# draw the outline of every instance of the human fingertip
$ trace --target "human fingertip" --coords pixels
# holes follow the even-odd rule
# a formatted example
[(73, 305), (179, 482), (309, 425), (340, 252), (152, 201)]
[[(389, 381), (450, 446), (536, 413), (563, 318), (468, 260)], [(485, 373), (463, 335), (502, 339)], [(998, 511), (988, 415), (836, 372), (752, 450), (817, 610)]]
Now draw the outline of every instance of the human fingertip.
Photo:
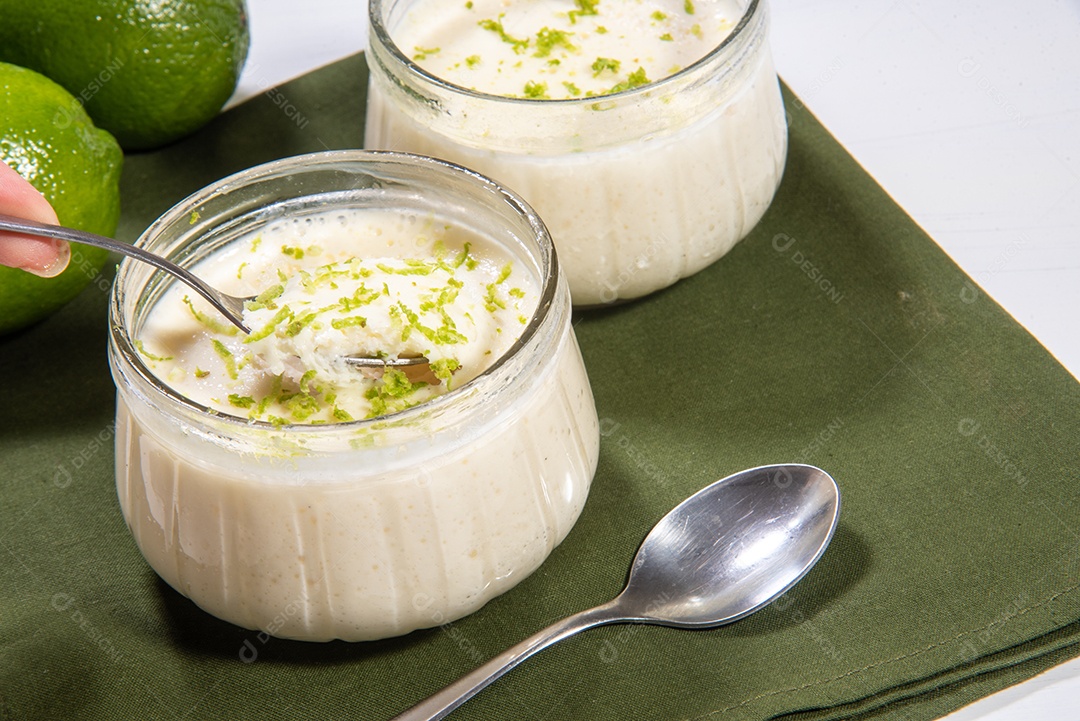
[(0, 233), (0, 265), (24, 271), (43, 278), (52, 278), (63, 272), (70, 262), (71, 252), (68, 242), (57, 239), (47, 239), (12, 233)]
[(46, 278), (52, 278), (58, 276), (66, 269), (69, 264), (71, 256), (70, 245), (65, 241), (56, 239), (52, 239), (51, 244), (55, 250), (55, 257), (43, 267), (39, 266), (26, 268), (22, 268), (39, 277)]

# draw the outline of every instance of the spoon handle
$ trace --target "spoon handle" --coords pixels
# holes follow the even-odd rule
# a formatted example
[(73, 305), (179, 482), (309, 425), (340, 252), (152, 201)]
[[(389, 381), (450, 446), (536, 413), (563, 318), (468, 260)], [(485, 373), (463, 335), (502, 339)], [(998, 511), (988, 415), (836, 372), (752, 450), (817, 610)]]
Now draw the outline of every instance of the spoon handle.
[(159, 256), (138, 247), (106, 237), (71, 228), (41, 223), (0, 213), (0, 230), (60, 239), (101, 248), (128, 256), (151, 265), (176, 277), (201, 295), (234, 324), (246, 333), (250, 332), (243, 322), (242, 317), (243, 309), (242, 300), (219, 292), (185, 269)]
[(607, 604), (572, 615), (549, 626), (493, 658), (483, 665), (396, 717), (391, 721), (435, 721), (443, 718), (474, 695), (534, 654), (555, 643), (579, 632), (597, 626), (628, 621), (617, 609), (615, 601)]

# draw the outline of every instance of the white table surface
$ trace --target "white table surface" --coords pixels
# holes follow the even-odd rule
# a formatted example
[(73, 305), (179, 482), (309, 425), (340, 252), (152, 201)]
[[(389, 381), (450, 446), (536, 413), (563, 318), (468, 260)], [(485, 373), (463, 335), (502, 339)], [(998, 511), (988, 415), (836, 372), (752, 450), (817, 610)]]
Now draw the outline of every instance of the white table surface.
[[(968, 274), (1049, 349), (1075, 377), (1080, 377), (1080, 9), (1080, 3), (1048, 0), (1030, 4), (969, 0), (944, 3), (928, 0), (771, 0), (773, 52), (780, 75), (845, 147)], [(247, 0), (252, 31), (252, 48), (233, 103), (366, 47), (366, 3), (362, 0)], [(1031, 718), (1080, 721), (1080, 662), (1079, 658), (949, 715), (949, 721), (1008, 721)]]

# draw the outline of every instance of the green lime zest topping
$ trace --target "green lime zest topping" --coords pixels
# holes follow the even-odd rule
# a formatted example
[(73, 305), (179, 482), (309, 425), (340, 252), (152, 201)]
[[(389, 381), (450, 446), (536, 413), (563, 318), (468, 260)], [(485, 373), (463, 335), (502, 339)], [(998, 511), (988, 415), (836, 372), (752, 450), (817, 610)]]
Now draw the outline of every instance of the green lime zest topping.
[(495, 282), (496, 285), (499, 285), (509, 278), (512, 272), (512, 263), (508, 263), (500, 269), (500, 273)]
[(693, 0), (684, 0), (684, 10), (687, 14), (691, 15), (695, 14), (695, 8)]
[(644, 86), (651, 83), (646, 74), (644, 68), (640, 67), (630, 74), (627, 80), (613, 86), (609, 93), (615, 93), (622, 92)]
[(605, 26), (597, 26), (596, 29), (596, 33), (599, 34), (605, 34), (609, 31), (608, 30)]
[(468, 0), (465, 4), (465, 8), (468, 9), (472, 9), (474, 5), (473, 1), (472, 0)]
[[(399, 412), (450, 389), (455, 377), (462, 377), (460, 360), (445, 353), (470, 342), (475, 323), (461, 299), (487, 307), (490, 313), (503, 308), (506, 315), (495, 315), (503, 325), (525, 318), (519, 299), (526, 296), (522, 288), (512, 288), (513, 263), (495, 264), (466, 243), (446, 248), (453, 236), (441, 239), (437, 230), (434, 237), (419, 236), (417, 246), (432, 249), (424, 258), (354, 258), (315, 267), (322, 261), (309, 259), (315, 246), (303, 247), (304, 260), (294, 264), (279, 257), (281, 283), (270, 286), (246, 304), (245, 312), (254, 332), (231, 341), (223, 335), (236, 336), (236, 331), (213, 318), (194, 297), (183, 299), (193, 317), (212, 331), (200, 335), (222, 361), (225, 375), (211, 364), (214, 381), (228, 384), (212, 402), (225, 411), (278, 425), (296, 423), (335, 423)], [(317, 376), (311, 365), (280, 375), (250, 375), (259, 351), (239, 344), (269, 340), (280, 350), (293, 347), (289, 338), (305, 338), (308, 333), (336, 331), (358, 337), (378, 318), (380, 331), (387, 319), (391, 322), (390, 343), (384, 353), (412, 352), (430, 357), (428, 383), (416, 381), (417, 375), (387, 368), (376, 381), (365, 375), (362, 386), (346, 394), (334, 374)], [(489, 284), (463, 276), (466, 270), (482, 272)], [(407, 351), (392, 338), (400, 332), (401, 341), (410, 343)], [(290, 248), (270, 240), (271, 248)], [(198, 378), (212, 374), (195, 369)], [(307, 349), (306, 340), (298, 348)]]
[(473, 270), (478, 266), (478, 262), (471, 254), (471, 243), (466, 242), (463, 247), (462, 251), (459, 252), (454, 261), (453, 268), (460, 268), (463, 264), (467, 270)]
[(665, 33), (661, 35), (659, 39), (662, 41), (668, 42), (672, 42), (674, 39), (671, 33)]
[(238, 376), (235, 359), (233, 353), (219, 340), (213, 338), (212, 342), (215, 352), (224, 362), (227, 374), (231, 380), (236, 380)]
[(527, 51), (530, 41), (527, 39), (521, 39), (515, 38), (506, 33), (501, 21), (505, 14), (500, 14), (497, 20), (487, 19), (479, 21), (478, 25), (484, 29), (498, 34), (501, 40), (511, 45), (515, 54), (522, 54)]
[(427, 385), (423, 383), (412, 383), (403, 371), (393, 368), (385, 370), (382, 380), (384, 393), (388, 396), (396, 398), (402, 398), (411, 394), (416, 390)]
[(438, 345), (446, 345), (463, 344), (468, 342), (468, 338), (451, 326), (452, 320), (444, 314), (444, 323), (436, 332), (436, 337), (430, 340)]
[(193, 211), (189, 218), (189, 225), (194, 225), (199, 220), (201, 216), (198, 211)]
[(667, 15), (660, 10), (656, 10), (651, 14), (651, 18), (656, 21), (661, 22), (667, 19)]
[[(256, 409), (252, 411), (249, 417), (258, 418), (266, 414), (272, 404), (276, 404), (294, 421), (303, 422), (322, 409), (322, 403), (315, 397), (322, 389), (311, 384), (316, 372), (308, 370), (301, 379), (298, 391), (283, 391), (283, 375), (275, 376), (270, 392), (260, 400)], [(266, 419), (276, 425), (289, 422), (280, 416), (266, 415)]]
[(468, 338), (458, 332), (453, 321), (446, 312), (442, 311), (442, 324), (438, 329), (434, 329), (421, 323), (418, 314), (403, 303), (399, 301), (396, 306), (390, 308), (390, 315), (403, 325), (401, 338), (402, 342), (406, 342), (414, 330), (420, 333), (430, 342), (437, 345), (451, 345), (468, 342)]
[(161, 357), (163, 356), (158, 356), (146, 350), (142, 341), (140, 340), (135, 340), (134, 344), (139, 353), (149, 360), (156, 362), (161, 362), (173, 360), (173, 356)]
[(437, 296), (433, 293), (427, 294), (421, 297), (420, 311), (425, 312), (436, 310), (442, 311), (446, 306), (453, 303), (457, 298), (460, 290), (463, 286), (463, 283), (453, 278), (449, 278), (447, 286), (442, 289)]
[(182, 300), (187, 306), (194, 317), (198, 322), (212, 332), (215, 333), (228, 336), (234, 336), (238, 333), (238, 328), (232, 325), (227, 325), (210, 316), (196, 309), (189, 297), (185, 295)]
[(529, 81), (524, 85), (524, 97), (532, 99), (546, 99), (550, 98), (547, 92), (548, 87), (546, 83)]
[(247, 261), (240, 264), (237, 270), (237, 276), (236, 274), (237, 279), (242, 279), (243, 270), (247, 265)]
[(281, 248), (281, 254), (292, 257), (297, 260), (299, 260), (303, 258), (305, 254), (304, 250), (299, 247), (292, 247), (283, 245)]
[(273, 301), (280, 297), (284, 291), (284, 285), (275, 285), (267, 289), (258, 295), (253, 301), (249, 301), (245, 303), (245, 309), (249, 311), (255, 311), (265, 309), (273, 309), (278, 306)]
[(430, 56), (440, 52), (441, 48), (437, 47), (431, 48), (423, 48), (418, 46), (414, 46), (415, 53), (414, 58), (415, 60), (420, 61), (426, 60)]
[(268, 337), (275, 332), (279, 324), (287, 320), (291, 321), (294, 315), (288, 305), (281, 308), (263, 328), (248, 335), (243, 341), (245, 343), (250, 343), (258, 341)]
[(379, 270), (387, 274), (402, 275), (430, 275), (438, 266), (435, 264), (420, 260), (411, 259), (405, 261), (405, 267), (397, 268), (384, 264), (380, 263), (376, 265)]
[(344, 318), (336, 318), (331, 320), (331, 327), (337, 330), (342, 330), (351, 327), (365, 327), (367, 323), (367, 319), (361, 316), (351, 316)]
[(367, 417), (371, 418), (407, 409), (417, 404), (406, 400), (416, 391), (428, 385), (423, 382), (412, 383), (403, 371), (391, 368), (387, 368), (384, 372), (380, 383), (367, 390), (364, 395), (370, 402), (371, 410)]
[(321, 407), (317, 399), (313, 396), (304, 392), (293, 395), (280, 403), (289, 411), (292, 418), (297, 421), (302, 421), (307, 420), (310, 416), (319, 411)]
[(339, 301), (339, 306), (342, 313), (348, 313), (360, 307), (370, 304), (379, 298), (383, 293), (378, 290), (368, 289), (365, 285), (361, 284), (354, 292), (351, 297), (342, 297)]
[(196, 366), (194, 373), (196, 378), (204, 378), (210, 375), (211, 372), (203, 370)]
[(255, 400), (248, 396), (241, 396), (237, 394), (230, 394), (228, 397), (229, 404), (235, 407), (247, 409), (255, 405)]
[(299, 334), (302, 330), (313, 322), (319, 316), (319, 310), (307, 312), (291, 321), (285, 329), (285, 335), (289, 337), (294, 337)]
[(694, 24), (690, 29), (690, 33), (699, 39), (703, 38), (703, 32), (700, 24)]
[(453, 372), (458, 370), (461, 366), (460, 362), (456, 359), (452, 358), (444, 358), (430, 363), (430, 368), (433, 374), (437, 378), (444, 382), (449, 390)]
[(261, 244), (262, 240), (262, 236), (256, 236), (251, 242), (249, 250), (251, 253), (255, 253)]
[(468, 68), (473, 69), (479, 65), (481, 61), (481, 57), (478, 55), (472, 55), (465, 58), (465, 62)]
[(578, 17), (587, 16), (594, 16), (598, 15), (598, 10), (599, 0), (574, 0), (578, 9), (568, 13), (571, 24), (576, 24)]
[(591, 66), (595, 78), (607, 69), (617, 74), (621, 65), (620, 61), (616, 59), (602, 57), (598, 57)]
[(540, 58), (548, 57), (556, 47), (561, 47), (568, 51), (575, 51), (577, 48), (570, 41), (570, 37), (574, 34), (569, 32), (560, 30), (555, 30), (548, 27), (544, 27), (537, 33), (536, 40), (536, 45), (537, 49), (533, 56)]
[(506, 307), (505, 303), (497, 297), (497, 283), (491, 283), (486, 286), (485, 305), (486, 309), (492, 313), (497, 312), (498, 309), (505, 309)]
[(563, 84), (566, 89), (571, 96), (580, 96), (582, 91), (578, 86), (571, 82), (565, 81), (564, 80)]

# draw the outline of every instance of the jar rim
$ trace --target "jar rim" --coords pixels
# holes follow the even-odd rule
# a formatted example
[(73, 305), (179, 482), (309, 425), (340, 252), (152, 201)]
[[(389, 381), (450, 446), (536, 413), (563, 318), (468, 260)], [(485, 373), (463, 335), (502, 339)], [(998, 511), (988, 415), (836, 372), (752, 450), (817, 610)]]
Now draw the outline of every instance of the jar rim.
[[(235, 173), (204, 187), (177, 203), (155, 220), (136, 240), (135, 245), (144, 248), (163, 230), (178, 222), (187, 223), (193, 209), (205, 200), (224, 191), (247, 185), (260, 179), (283, 175), (286, 170), (311, 170), (344, 162), (379, 167), (395, 164), (426, 168), (445, 177), (456, 177), (484, 190), (508, 204), (514, 213), (526, 221), (540, 252), (541, 287), (537, 305), (518, 339), (490, 366), (461, 386), (410, 408), (370, 418), (327, 424), (286, 423), (276, 425), (268, 421), (254, 420), (225, 413), (199, 403), (172, 388), (147, 367), (137, 350), (125, 313), (127, 282), (141, 264), (128, 258), (123, 259), (118, 268), (110, 300), (110, 346), (138, 376), (156, 392), (199, 416), (239, 428), (310, 434), (360, 430), (387, 423), (405, 423), (414, 418), (435, 412), (450, 405), (499, 373), (528, 346), (551, 315), (557, 296), (561, 271), (553, 242), (545, 225), (537, 213), (521, 196), (484, 175), (451, 162), (405, 152), (347, 149), (303, 154), (267, 162)], [(322, 193), (296, 194), (295, 199), (316, 197)], [(139, 291), (140, 296), (145, 292), (151, 276)]]
[(426, 70), (404, 54), (393, 40), (382, 19), (382, 10), (385, 0), (368, 0), (369, 27), (379, 41), (380, 45), (410, 72), (422, 78), (427, 82), (443, 90), (464, 96), (492, 102), (500, 102), (514, 104), (531, 104), (539, 106), (563, 105), (567, 106), (588, 105), (614, 98), (620, 99), (642, 95), (676, 82), (712, 61), (727, 50), (727, 48), (743, 36), (764, 0), (751, 0), (733, 29), (711, 50), (694, 62), (676, 72), (642, 86), (604, 95), (575, 98), (520, 98), (474, 90), (451, 82)]

